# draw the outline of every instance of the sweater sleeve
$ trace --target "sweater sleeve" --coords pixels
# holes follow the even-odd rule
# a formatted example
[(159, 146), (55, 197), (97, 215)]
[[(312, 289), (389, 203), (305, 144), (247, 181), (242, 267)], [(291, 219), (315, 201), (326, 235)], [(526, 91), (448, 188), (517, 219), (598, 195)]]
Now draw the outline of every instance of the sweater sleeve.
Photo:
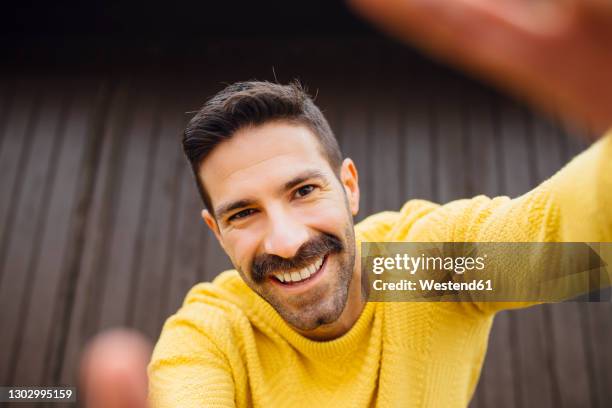
[[(554, 175), (531, 191), (514, 199), (503, 197), (490, 198), (481, 196), (470, 199), (454, 201), (440, 207), (417, 222), (407, 236), (407, 241), (443, 242), (612, 242), (612, 131), (577, 156)], [(509, 268), (504, 269), (505, 275), (500, 278), (510, 284), (528, 285), (532, 282), (545, 280), (550, 277), (535, 276), (534, 271), (527, 268)], [(543, 302), (478, 302), (477, 308), (489, 314), (501, 310), (531, 306)], [(551, 268), (541, 267), (535, 273), (547, 273)], [(605, 258), (604, 262), (610, 264), (612, 260)]]
[(577, 156), (554, 175), (533, 190), (496, 208), (478, 231), (478, 238), (482, 241), (527, 241), (560, 242), (612, 242), (612, 131), (602, 138), (585, 151)]
[(184, 408), (199, 407), (212, 407), (223, 408), (235, 406), (234, 397), (235, 387), (229, 363), (222, 352), (199, 326), (195, 325), (190, 319), (181, 316), (180, 313), (167, 320), (159, 340), (156, 345), (148, 370), (149, 380), (149, 400), (151, 408), (161, 408), (180, 407)]
[[(612, 132), (608, 132), (605, 136), (571, 161), (548, 180), (528, 193), (497, 207), (477, 233), (477, 240), (481, 242), (491, 241), (570, 242), (612, 242)], [(518, 268), (511, 271), (523, 276), (514, 277), (507, 275), (510, 280), (530, 285), (547, 280), (551, 281), (555, 268), (546, 266), (554, 264), (554, 260), (546, 258), (546, 251), (541, 251), (543, 258), (535, 268)], [(523, 307), (543, 302), (492, 302), (479, 305), (485, 310), (493, 312), (505, 309)], [(580, 288), (585, 285), (572, 283), (572, 279), (585, 279), (585, 277), (573, 272), (557, 282), (560, 287)], [(602, 285), (609, 283), (609, 277), (601, 281)], [(547, 274), (547, 276), (529, 276), (529, 274)], [(600, 252), (601, 256), (608, 257), (608, 252)], [(571, 293), (571, 298), (584, 293)], [(560, 289), (550, 289), (560, 294)], [(610, 259), (605, 258), (604, 262), (610, 263)]]

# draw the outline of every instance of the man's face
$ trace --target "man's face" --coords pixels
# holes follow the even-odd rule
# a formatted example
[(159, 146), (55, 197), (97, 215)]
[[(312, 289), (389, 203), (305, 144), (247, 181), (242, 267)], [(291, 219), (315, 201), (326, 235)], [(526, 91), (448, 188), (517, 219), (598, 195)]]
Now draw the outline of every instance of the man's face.
[(356, 170), (350, 158), (344, 161), (339, 181), (322, 153), (320, 143), (307, 127), (280, 121), (276, 121), (257, 126), (241, 129), (228, 140), (217, 146), (201, 165), (200, 176), (208, 192), (215, 212), (214, 216), (203, 210), (204, 218), (248, 286), (273, 306), (289, 324), (301, 330), (313, 330), (321, 325), (336, 321), (341, 314), (347, 301), (348, 289), (355, 269), (355, 241), (352, 217), (357, 212), (359, 195)]

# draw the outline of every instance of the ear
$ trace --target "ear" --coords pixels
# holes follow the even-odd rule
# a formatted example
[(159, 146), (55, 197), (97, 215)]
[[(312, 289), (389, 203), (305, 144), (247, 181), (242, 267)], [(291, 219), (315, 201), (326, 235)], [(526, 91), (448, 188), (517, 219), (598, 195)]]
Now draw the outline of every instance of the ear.
[(214, 234), (216, 238), (222, 247), (225, 249), (221, 235), (219, 230), (218, 225), (214, 217), (210, 214), (208, 210), (204, 209), (201, 211), (201, 215), (205, 222), (209, 228)]
[(350, 158), (345, 158), (341, 167), (341, 182), (346, 192), (351, 212), (354, 217), (357, 214), (359, 209), (359, 204), (360, 194), (358, 182), (358, 173), (355, 164)]

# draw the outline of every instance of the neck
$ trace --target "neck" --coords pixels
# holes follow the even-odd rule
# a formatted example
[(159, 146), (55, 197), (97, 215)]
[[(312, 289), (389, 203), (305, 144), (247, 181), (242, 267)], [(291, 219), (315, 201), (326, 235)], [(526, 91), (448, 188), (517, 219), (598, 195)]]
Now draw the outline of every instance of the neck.
[(343, 311), (339, 318), (332, 323), (327, 324), (310, 331), (305, 331), (297, 330), (303, 335), (311, 340), (322, 341), (332, 340), (342, 336), (352, 328), (359, 318), (365, 306), (366, 301), (366, 297), (362, 295), (361, 268), (360, 252), (356, 250), (355, 261), (351, 282), (349, 286), (347, 301)]

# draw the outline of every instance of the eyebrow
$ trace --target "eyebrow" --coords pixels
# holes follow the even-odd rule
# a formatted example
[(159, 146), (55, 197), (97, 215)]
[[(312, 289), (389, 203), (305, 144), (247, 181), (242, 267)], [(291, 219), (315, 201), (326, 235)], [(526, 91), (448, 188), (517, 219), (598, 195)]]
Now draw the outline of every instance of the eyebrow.
[(321, 172), (317, 170), (306, 170), (284, 184), (282, 191), (286, 191), (291, 189), (296, 186), (308, 180), (317, 178), (325, 180), (326, 179), (325, 175)]
[[(280, 190), (280, 193), (291, 189), (307, 180), (317, 178), (325, 180), (326, 178), (324, 174), (317, 170), (307, 170), (297, 175), (285, 183)], [(257, 200), (251, 199), (242, 199), (219, 205), (215, 210), (215, 213), (219, 219), (221, 218), (229, 212), (242, 208), (244, 208), (255, 204)]]
[(215, 213), (220, 220), (224, 215), (232, 211), (252, 205), (256, 202), (252, 199), (243, 199), (235, 201), (225, 204), (221, 205), (215, 209)]

